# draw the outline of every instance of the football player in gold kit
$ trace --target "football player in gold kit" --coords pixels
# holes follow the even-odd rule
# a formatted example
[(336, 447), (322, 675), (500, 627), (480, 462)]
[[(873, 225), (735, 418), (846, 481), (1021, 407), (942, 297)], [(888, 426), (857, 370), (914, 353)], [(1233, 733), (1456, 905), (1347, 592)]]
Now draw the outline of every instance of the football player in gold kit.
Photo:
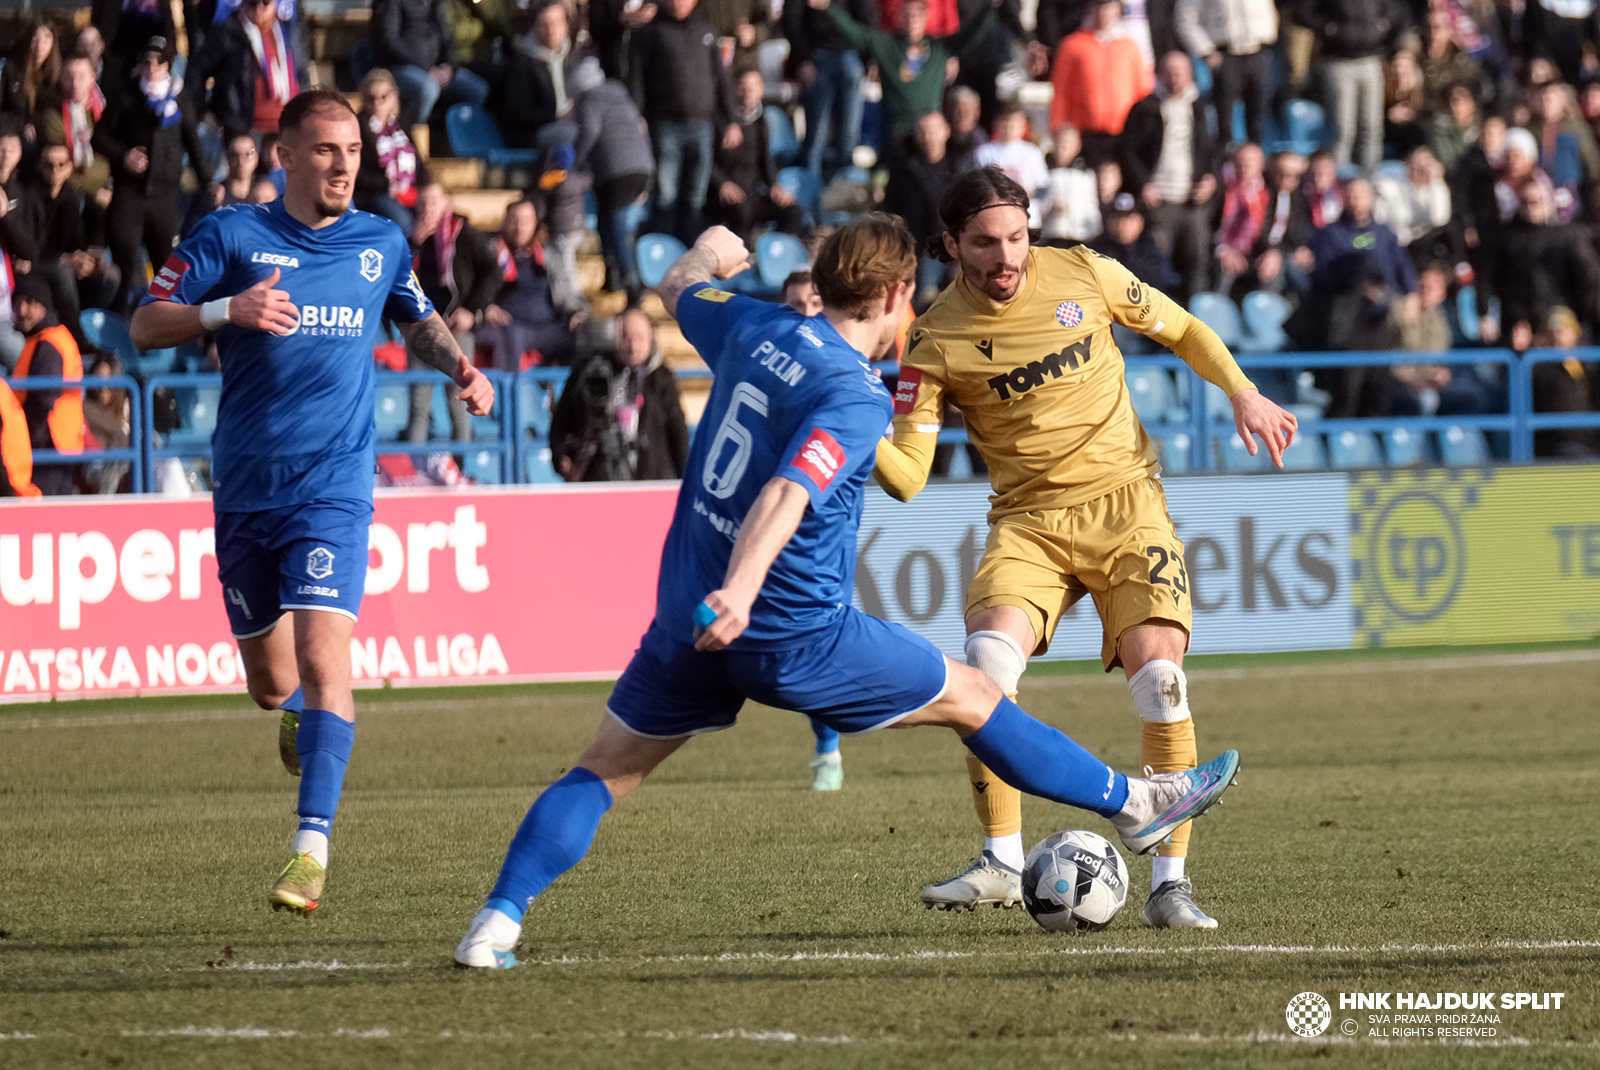
[[(1027, 192), (996, 167), (970, 171), (955, 182), (941, 204), (944, 251), (961, 271), (909, 332), (895, 403), (894, 434), (879, 446), (876, 477), (892, 496), (907, 501), (926, 484), (946, 400), (960, 407), (970, 440), (985, 458), (994, 488), (985, 555), (966, 596), (966, 658), (1013, 694), (1029, 657), (1044, 652), (1063, 613), (1088, 593), (1103, 623), (1102, 659), (1107, 671), (1122, 666), (1143, 725), (1142, 764), (1156, 773), (1195, 767), (1197, 752), (1182, 663), (1192, 622), (1184, 552), (1168, 514), (1155, 450), (1133, 409), (1110, 325), (1117, 322), (1167, 346), (1231, 398), (1238, 432), (1254, 455), (1258, 435), (1276, 464), (1297, 430), (1296, 417), (1261, 396), (1213, 331), (1117, 263), (1080, 246), (1065, 250), (1031, 247)], [(1009, 907), (1019, 901), (1022, 861), (1020, 793), (969, 757), (974, 799), (988, 842), (967, 871), (921, 893), (928, 907), (969, 909), (986, 902)], [(1153, 927), (1214, 928), (1217, 923), (1196, 906), (1184, 868), (1190, 829), (1185, 823), (1158, 850), (1143, 921)]]

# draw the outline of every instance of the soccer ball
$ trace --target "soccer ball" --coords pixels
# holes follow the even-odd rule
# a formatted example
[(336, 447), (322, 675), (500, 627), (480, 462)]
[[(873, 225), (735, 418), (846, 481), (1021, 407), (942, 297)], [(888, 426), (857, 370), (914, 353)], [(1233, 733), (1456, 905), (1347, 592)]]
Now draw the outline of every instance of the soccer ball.
[(1107, 839), (1091, 831), (1067, 830), (1052, 834), (1033, 847), (1026, 856), (1021, 881), (1024, 904), (1030, 915), (1046, 930), (1057, 932), (1098, 931), (1106, 928), (1126, 901), (1129, 875), (1123, 857)]

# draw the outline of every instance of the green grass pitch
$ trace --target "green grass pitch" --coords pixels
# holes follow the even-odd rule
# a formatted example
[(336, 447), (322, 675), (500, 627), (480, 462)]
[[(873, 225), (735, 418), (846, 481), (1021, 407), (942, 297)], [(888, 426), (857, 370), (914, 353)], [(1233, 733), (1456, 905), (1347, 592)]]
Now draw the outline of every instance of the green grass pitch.
[[(360, 735), (335, 833), (329, 892), (313, 919), (270, 913), (263, 899), (293, 830), (294, 785), (275, 756), (275, 718), (231, 697), (0, 707), (0, 1066), (323, 1067), (681, 1066), (1150, 1067), (1600, 1066), (1600, 835), (1600, 653), (1593, 646), (1457, 656), (1192, 659), (1191, 682), (1203, 757), (1236, 746), (1245, 761), (1238, 786), (1198, 827), (1190, 866), (1201, 904), (1222, 921), (1215, 933), (1147, 932), (1138, 923), (1150, 862), (1132, 858), (1133, 895), (1108, 932), (1072, 938), (1044, 933), (1020, 910), (947, 915), (921, 909), (919, 887), (953, 872), (980, 844), (955, 737), (926, 728), (845, 741), (845, 790), (829, 796), (809, 791), (810, 733), (802, 717), (752, 708), (735, 730), (692, 741), (604, 822), (592, 854), (529, 911), (519, 970), (465, 974), (449, 968), (452, 949), (488, 889), (510, 836), (537, 792), (572, 761), (599, 719), (605, 684), (358, 695)], [(1472, 1042), (1370, 1036), (1369, 1012), (1339, 1011), (1338, 992), (1564, 992), (1561, 1009), (1500, 1011), (1496, 1038)], [(1120, 676), (1041, 666), (1024, 681), (1022, 703), (1124, 770), (1137, 765), (1139, 731)], [(1284, 1019), (1289, 999), (1310, 989), (1334, 1001), (1333, 1028), (1313, 1041), (1293, 1036)], [(1094, 816), (1028, 799), (1026, 840), (1066, 827), (1110, 828)]]

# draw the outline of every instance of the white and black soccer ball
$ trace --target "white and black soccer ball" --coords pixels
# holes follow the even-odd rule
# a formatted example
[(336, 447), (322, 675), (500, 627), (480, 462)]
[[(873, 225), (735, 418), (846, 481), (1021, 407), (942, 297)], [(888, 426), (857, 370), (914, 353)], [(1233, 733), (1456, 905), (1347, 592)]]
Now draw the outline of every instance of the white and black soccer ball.
[(1032, 848), (1026, 858), (1021, 880), (1023, 898), (1026, 909), (1042, 928), (1056, 932), (1098, 931), (1105, 929), (1126, 902), (1129, 878), (1125, 862), (1115, 847), (1104, 837), (1086, 830), (1066, 830), (1051, 834)]

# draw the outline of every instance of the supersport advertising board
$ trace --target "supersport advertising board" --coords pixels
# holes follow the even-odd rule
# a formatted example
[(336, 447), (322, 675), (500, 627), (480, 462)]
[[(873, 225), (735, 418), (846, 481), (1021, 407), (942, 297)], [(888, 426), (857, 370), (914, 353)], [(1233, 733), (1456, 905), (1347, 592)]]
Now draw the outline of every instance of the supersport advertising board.
[[(1600, 635), (1600, 466), (1178, 477), (1164, 481), (1171, 515), (1186, 546), (1186, 573), (1194, 607), (1194, 653), (1585, 639)], [(659, 554), (676, 497), (676, 483), (379, 493), (371, 535), (364, 602), (351, 647), (357, 686), (449, 684), (614, 677), (623, 669), (652, 613)], [(16, 501), (0, 505), (0, 701), (242, 689), (243, 671), (223, 613), (209, 501), (120, 497)], [(910, 503), (897, 503), (870, 486), (858, 553), (856, 606), (917, 630), (956, 658), (962, 655), (964, 593), (984, 550), (988, 489), (983, 483), (932, 484)], [(1087, 598), (1063, 618), (1047, 657), (1094, 658), (1100, 650), (1100, 622)]]

